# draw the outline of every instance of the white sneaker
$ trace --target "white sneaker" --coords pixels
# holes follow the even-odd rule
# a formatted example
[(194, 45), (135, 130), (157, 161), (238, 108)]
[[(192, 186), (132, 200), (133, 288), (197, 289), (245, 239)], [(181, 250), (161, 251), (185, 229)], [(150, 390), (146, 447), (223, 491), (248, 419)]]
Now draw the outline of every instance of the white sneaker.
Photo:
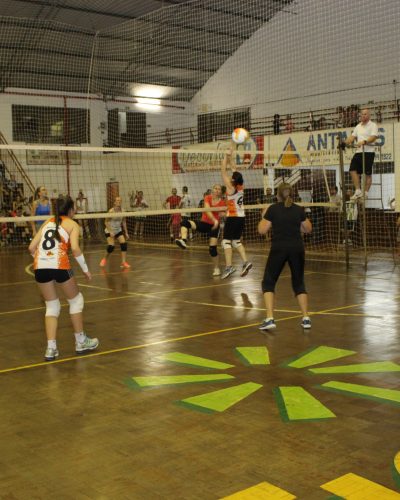
[(59, 352), (57, 348), (46, 347), (45, 355), (44, 357), (46, 361), (53, 361), (59, 356)]
[(351, 200), (356, 200), (362, 197), (362, 191), (360, 189), (356, 189), (356, 190), (354, 194), (350, 199)]
[(93, 339), (87, 336), (85, 336), (85, 340), (82, 342), (76, 342), (76, 353), (78, 354), (82, 354), (86, 352), (94, 350), (98, 347), (99, 343), (98, 339), (97, 338), (93, 338)]
[(220, 276), (221, 274), (221, 272), (219, 268), (215, 268), (213, 272), (212, 276)]
[(185, 240), (181, 238), (177, 239), (175, 239), (175, 243), (182, 249), (187, 249), (187, 244)]

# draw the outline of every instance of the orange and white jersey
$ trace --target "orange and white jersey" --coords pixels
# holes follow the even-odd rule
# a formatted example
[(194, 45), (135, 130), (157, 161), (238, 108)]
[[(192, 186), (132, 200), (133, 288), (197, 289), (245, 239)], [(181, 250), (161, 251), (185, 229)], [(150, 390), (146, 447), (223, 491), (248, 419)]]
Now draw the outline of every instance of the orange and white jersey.
[(227, 194), (227, 206), (228, 208), (227, 213), (227, 217), (245, 217), (245, 214), (243, 206), (244, 190), (243, 186), (238, 186), (233, 194)]
[(71, 267), (68, 256), (68, 251), (70, 247), (70, 240), (68, 232), (59, 224), (58, 230), (61, 240), (60, 242), (55, 238), (56, 226), (55, 219), (51, 218), (41, 229), (41, 236), (40, 241), (36, 249), (34, 259), (34, 269), (62, 269), (66, 270), (71, 269)]

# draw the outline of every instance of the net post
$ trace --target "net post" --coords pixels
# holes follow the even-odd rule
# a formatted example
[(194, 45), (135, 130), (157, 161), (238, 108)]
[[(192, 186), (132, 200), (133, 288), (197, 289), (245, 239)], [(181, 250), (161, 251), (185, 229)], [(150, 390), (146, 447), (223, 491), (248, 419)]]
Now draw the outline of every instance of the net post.
[(345, 253), (346, 269), (349, 270), (349, 252), (348, 237), (347, 216), (346, 195), (345, 182), (344, 163), (343, 150), (341, 146), (341, 136), (339, 132), (337, 137), (338, 143), (340, 174), (340, 181), (342, 192), (342, 212), (343, 230), (345, 246)]
[(365, 162), (365, 152), (364, 145), (362, 145), (362, 207), (363, 221), (362, 232), (364, 252), (364, 268), (366, 271), (368, 262), (367, 255), (367, 237), (366, 216), (366, 209), (365, 205), (366, 199), (365, 195), (366, 193), (366, 185)]

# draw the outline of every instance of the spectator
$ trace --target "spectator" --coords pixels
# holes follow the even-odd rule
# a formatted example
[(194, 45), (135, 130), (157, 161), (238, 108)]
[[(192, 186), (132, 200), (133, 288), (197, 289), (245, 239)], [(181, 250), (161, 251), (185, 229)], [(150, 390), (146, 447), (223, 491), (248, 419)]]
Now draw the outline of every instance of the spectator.
[(256, 199), (257, 203), (262, 204), (272, 204), (277, 202), (277, 199), (273, 192), (272, 188), (268, 187), (266, 190), (265, 194), (264, 194), (259, 198)]
[(336, 108), (336, 110), (337, 116), (335, 120), (335, 127), (340, 128), (344, 127), (343, 126), (343, 108), (344, 107), (340, 106)]
[[(82, 189), (80, 189), (77, 197), (75, 205), (77, 214), (83, 214), (88, 213), (88, 200), (85, 196)], [(89, 223), (87, 219), (77, 219), (78, 223), (81, 229), (81, 236), (90, 239), (91, 236), (90, 233)]]
[[(179, 213), (171, 214), (171, 215), (168, 221), (167, 226), (170, 232), (170, 238), (172, 243), (179, 238), (180, 230), (181, 216)], [(167, 209), (171, 210), (179, 208), (179, 206), (181, 201), (181, 197), (177, 195), (177, 189), (173, 188), (169, 197), (168, 196), (163, 205)]]
[[(149, 207), (143, 195), (143, 191), (137, 191), (135, 197), (133, 201), (133, 205), (131, 205), (134, 211), (141, 211)], [(135, 217), (134, 236), (135, 237), (143, 238), (144, 234), (144, 223), (147, 217), (142, 215), (142, 216)]]
[(290, 114), (289, 113), (286, 117), (285, 130), (286, 133), (292, 133), (294, 129), (294, 126), (293, 121)]
[(330, 207), (329, 212), (336, 212), (341, 210), (342, 199), (341, 198), (340, 193), (339, 195), (337, 186), (333, 186), (331, 187), (330, 188), (330, 202), (335, 204), (335, 207)]
[(275, 114), (273, 118), (273, 134), (275, 135), (279, 135), (280, 133), (280, 116), (279, 114)]
[(381, 122), (382, 124), (382, 110), (381, 106), (379, 106), (376, 111), (376, 122), (380, 124)]

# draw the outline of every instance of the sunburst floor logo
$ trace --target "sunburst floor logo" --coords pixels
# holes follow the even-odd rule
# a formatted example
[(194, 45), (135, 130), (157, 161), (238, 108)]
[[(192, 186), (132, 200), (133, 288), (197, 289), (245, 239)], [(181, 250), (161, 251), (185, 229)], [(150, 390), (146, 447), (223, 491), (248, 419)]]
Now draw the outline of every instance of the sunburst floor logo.
[[(354, 351), (325, 346), (316, 346), (283, 363), (280, 367), (295, 369), (302, 369), (311, 375), (363, 374), (400, 372), (400, 365), (390, 361), (383, 361), (314, 367), (356, 354)], [(335, 414), (308, 391), (300, 386), (277, 386), (273, 390), (283, 421), (310, 421), (336, 418)], [(206, 392), (175, 402), (186, 408), (209, 413), (224, 412), (262, 388), (262, 384), (249, 381), (211, 392)], [(206, 374), (184, 374), (176, 375), (134, 376), (127, 381), (128, 386), (139, 390), (164, 386), (176, 386), (184, 384), (215, 383), (232, 383), (236, 377), (227, 373), (208, 373)], [(366, 398), (385, 403), (400, 405), (400, 390), (331, 380), (313, 387), (356, 397)], [(236, 365), (179, 352), (170, 352), (156, 358), (160, 362), (171, 363), (203, 369), (219, 371), (227, 371)], [(236, 347), (234, 350), (240, 361), (248, 366), (267, 366), (271, 364), (268, 348), (264, 346), (252, 346), (250, 347)]]

